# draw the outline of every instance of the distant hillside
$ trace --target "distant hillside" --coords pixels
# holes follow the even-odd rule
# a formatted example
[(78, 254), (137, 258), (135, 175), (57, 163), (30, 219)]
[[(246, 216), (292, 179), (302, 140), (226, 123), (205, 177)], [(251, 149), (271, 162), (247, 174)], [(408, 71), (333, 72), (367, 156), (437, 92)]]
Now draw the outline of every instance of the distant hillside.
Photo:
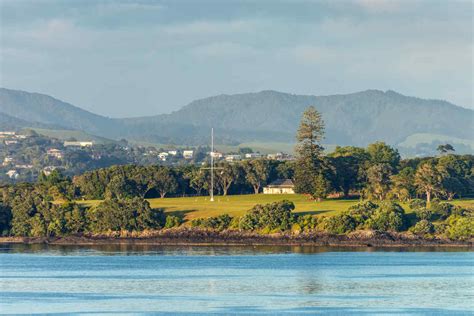
[(123, 119), (112, 119), (91, 113), (64, 102), (45, 95), (5, 89), (0, 89), (0, 111), (19, 119), (47, 124), (52, 124), (84, 131), (88, 133), (115, 139), (125, 138), (142, 142), (197, 145), (209, 142), (209, 128), (216, 128), (217, 142), (232, 145), (251, 142), (265, 143), (272, 142), (289, 143), (294, 142), (294, 136), (302, 113), (307, 106), (314, 105), (323, 115), (327, 130), (325, 143), (334, 144), (364, 146), (377, 140), (383, 140), (393, 145), (403, 142), (413, 134), (429, 134), (465, 140), (474, 140), (474, 111), (457, 106), (445, 101), (420, 99), (413, 97), (408, 97), (392, 91), (371, 90), (345, 95), (319, 96), (296, 95), (271, 91), (230, 95), (221, 95), (194, 101), (181, 109), (170, 114), (147, 117)]

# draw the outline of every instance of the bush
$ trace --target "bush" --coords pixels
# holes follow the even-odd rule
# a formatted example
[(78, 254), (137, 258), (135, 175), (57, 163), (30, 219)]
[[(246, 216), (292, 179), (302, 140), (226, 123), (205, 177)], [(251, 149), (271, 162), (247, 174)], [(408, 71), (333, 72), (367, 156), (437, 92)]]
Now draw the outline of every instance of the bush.
[(416, 225), (410, 228), (410, 231), (415, 234), (418, 235), (425, 236), (423, 235), (431, 234), (435, 231), (434, 226), (429, 220), (424, 219), (416, 223)]
[(305, 231), (312, 230), (316, 228), (318, 224), (318, 221), (316, 217), (308, 214), (309, 215), (306, 215), (298, 216), (296, 220), (296, 224), (299, 226), (300, 230)]
[(398, 204), (393, 202), (383, 202), (380, 206), (366, 223), (367, 227), (375, 230), (388, 231), (399, 231), (403, 229), (404, 225), (404, 211), (402, 207)]
[(356, 224), (356, 227), (361, 228), (363, 228), (364, 225), (367, 220), (373, 215), (375, 211), (378, 207), (378, 205), (370, 201), (365, 201), (367, 202), (362, 202), (352, 206), (348, 209), (348, 215), (350, 215), (354, 220)]
[(92, 232), (99, 233), (109, 231), (142, 231), (146, 229), (158, 229), (162, 227), (164, 223), (164, 214), (162, 210), (155, 210), (150, 208), (149, 202), (142, 198), (136, 198), (128, 199), (112, 199), (106, 200), (94, 207), (88, 210), (87, 216)]
[(412, 199), (411, 201), (410, 199), (409, 206), (411, 210), (414, 210), (424, 208), (426, 208), (426, 201), (421, 199)]
[(441, 219), (443, 220), (449, 217), (452, 214), (454, 207), (455, 206), (449, 203), (434, 203), (433, 205), (432, 203), (430, 210)]
[(451, 239), (460, 240), (468, 240), (474, 237), (474, 217), (470, 214), (467, 216), (451, 215), (447, 220), (448, 225), (445, 232), (446, 236)]
[(324, 220), (324, 229), (330, 233), (335, 234), (342, 234), (354, 231), (357, 225), (356, 221), (353, 217), (346, 213), (341, 214), (329, 217)]
[(166, 215), (166, 220), (164, 228), (171, 228), (180, 226), (182, 223), (183, 222), (181, 218), (177, 216), (169, 215), (167, 217)]
[(286, 200), (264, 205), (256, 205), (240, 219), (239, 228), (245, 230), (261, 230), (265, 228), (268, 232), (283, 231), (290, 229), (292, 224), (296, 221), (291, 211), (295, 208), (292, 202)]
[(433, 215), (431, 210), (429, 209), (423, 208), (419, 208), (421, 209), (415, 209), (415, 213), (418, 219), (422, 220), (426, 220), (428, 221), (432, 219), (432, 215)]
[(194, 227), (199, 227), (212, 229), (219, 230), (223, 230), (228, 229), (232, 221), (232, 217), (231, 217), (227, 214), (223, 214), (216, 217), (202, 218), (195, 219), (191, 221), (191, 226)]

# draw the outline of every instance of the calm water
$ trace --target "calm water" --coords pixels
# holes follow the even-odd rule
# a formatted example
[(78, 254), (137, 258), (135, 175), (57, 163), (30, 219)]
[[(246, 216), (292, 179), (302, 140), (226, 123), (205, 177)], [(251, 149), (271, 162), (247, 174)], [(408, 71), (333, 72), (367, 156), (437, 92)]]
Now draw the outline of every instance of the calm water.
[(303, 247), (164, 247), (138, 246), (76, 247), (5, 245), (0, 247), (0, 312), (13, 314), (48, 313), (168, 313), (281, 314), (358, 314), (474, 314), (474, 253), (464, 250), (431, 251), (427, 249), (405, 250), (344, 249)]

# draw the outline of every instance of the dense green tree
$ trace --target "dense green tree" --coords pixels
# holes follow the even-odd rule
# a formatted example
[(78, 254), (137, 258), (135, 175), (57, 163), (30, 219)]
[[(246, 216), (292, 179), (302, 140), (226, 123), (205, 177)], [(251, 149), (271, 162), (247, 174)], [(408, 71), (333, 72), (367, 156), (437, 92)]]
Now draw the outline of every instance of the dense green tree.
[(415, 177), (415, 183), (418, 192), (423, 194), (426, 196), (427, 204), (430, 205), (432, 195), (442, 193), (443, 189), (442, 184), (443, 179), (443, 175), (436, 167), (432, 161), (428, 161), (420, 166), (416, 172)]
[(222, 190), (224, 196), (226, 196), (231, 185), (241, 176), (240, 172), (240, 168), (236, 165), (225, 162), (220, 162), (222, 163), (217, 164), (216, 175), (217, 184), (219, 185)]
[(270, 164), (268, 160), (262, 159), (256, 159), (252, 160), (244, 161), (242, 165), (245, 173), (245, 178), (249, 184), (253, 187), (255, 194), (258, 194), (260, 190), (263, 186), (267, 184), (269, 178), (270, 172)]
[(392, 168), (390, 164), (386, 163), (379, 163), (371, 166), (367, 171), (367, 180), (366, 193), (368, 197), (380, 200), (385, 200), (391, 188), (391, 184)]
[(332, 164), (335, 170), (335, 185), (338, 190), (342, 192), (344, 196), (348, 196), (351, 190), (359, 190), (363, 187), (363, 183), (360, 181), (359, 174), (363, 173), (361, 170), (369, 159), (368, 153), (362, 148), (354, 147), (350, 146), (344, 147), (337, 146), (335, 150), (329, 156), (332, 160)]
[(167, 167), (157, 167), (154, 171), (152, 180), (149, 184), (149, 188), (155, 188), (159, 193), (161, 198), (165, 198), (166, 194), (170, 194), (175, 193), (178, 187), (178, 183), (175, 176), (173, 171)]
[(321, 173), (321, 163), (320, 158), (322, 154), (323, 150), (321, 143), (324, 137), (324, 132), (325, 126), (321, 114), (311, 105), (303, 114), (296, 136), (297, 144), (295, 149), (297, 157), (296, 156), (295, 173), (295, 192), (302, 193), (311, 194), (315, 191), (314, 187), (315, 181), (314, 177)]
[(441, 154), (445, 154), (451, 151), (455, 151), (454, 147), (450, 144), (441, 144), (437, 147), (437, 151)]

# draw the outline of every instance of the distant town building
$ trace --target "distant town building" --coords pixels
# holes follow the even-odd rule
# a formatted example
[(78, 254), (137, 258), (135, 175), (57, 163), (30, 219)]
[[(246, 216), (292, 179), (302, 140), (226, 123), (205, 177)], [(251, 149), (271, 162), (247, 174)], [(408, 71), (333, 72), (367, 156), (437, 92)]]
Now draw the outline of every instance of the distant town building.
[(58, 159), (62, 159), (63, 157), (64, 156), (62, 151), (58, 149), (52, 148), (54, 149), (50, 149), (47, 151), (47, 155), (51, 157), (54, 157)]
[(43, 171), (44, 175), (49, 176), (52, 172), (53, 171), (57, 169), (57, 167), (55, 166), (47, 166), (43, 168)]
[(32, 169), (33, 167), (33, 165), (29, 164), (17, 164), (16, 163), (15, 168), (20, 169)]
[(294, 185), (292, 180), (290, 179), (278, 179), (271, 183), (265, 187), (264, 186), (263, 193), (266, 194), (294, 194)]
[(210, 155), (214, 158), (215, 158), (219, 159), (223, 157), (223, 154), (219, 152), (210, 152)]
[(10, 179), (14, 179), (18, 178), (19, 174), (16, 170), (13, 169), (8, 171), (7, 170), (6, 174)]
[(246, 159), (253, 159), (260, 158), (262, 155), (259, 153), (246, 153), (245, 156)]
[(93, 146), (94, 143), (91, 141), (65, 141), (63, 145), (65, 146), (63, 147), (89, 147)]
[(192, 150), (184, 150), (183, 153), (183, 157), (186, 159), (192, 159), (193, 157), (194, 151)]
[(7, 138), (12, 137), (16, 135), (16, 132), (12, 131), (0, 131), (0, 138)]
[(13, 157), (10, 157), (8, 156), (4, 158), (2, 165), (5, 166), (6, 166), (13, 163), (14, 160)]
[(169, 155), (176, 156), (178, 153), (178, 151), (176, 150), (169, 150), (168, 153)]
[(170, 154), (166, 152), (162, 152), (158, 154), (159, 159), (162, 161), (166, 161), (169, 155)]
[(5, 145), (9, 145), (16, 144), (19, 142), (16, 140), (6, 140), (4, 141)]
[(238, 161), (240, 161), (242, 159), (241, 155), (238, 155), (235, 154), (231, 155), (227, 155), (225, 156), (225, 160), (229, 162)]

